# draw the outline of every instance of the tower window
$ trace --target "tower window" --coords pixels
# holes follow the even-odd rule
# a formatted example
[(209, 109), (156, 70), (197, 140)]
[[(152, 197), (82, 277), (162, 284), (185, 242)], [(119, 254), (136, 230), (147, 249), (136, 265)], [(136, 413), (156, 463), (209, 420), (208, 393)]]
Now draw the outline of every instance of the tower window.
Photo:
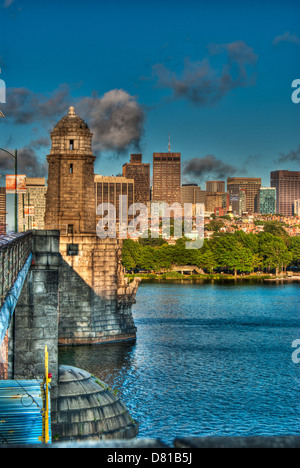
[(70, 174), (73, 174), (74, 170), (73, 168), (73, 164), (70, 164)]
[(68, 233), (69, 235), (73, 235), (74, 233), (74, 225), (68, 225)]
[(74, 140), (70, 140), (70, 148), (68, 149), (73, 150), (74, 150)]
[(79, 248), (78, 244), (68, 244), (67, 247), (67, 255), (70, 256), (78, 256), (79, 254)]

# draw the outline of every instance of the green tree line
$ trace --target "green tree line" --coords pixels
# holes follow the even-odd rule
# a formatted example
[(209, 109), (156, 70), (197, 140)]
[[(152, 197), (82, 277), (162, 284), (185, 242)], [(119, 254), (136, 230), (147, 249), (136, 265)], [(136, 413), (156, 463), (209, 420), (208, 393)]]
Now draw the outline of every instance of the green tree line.
[(140, 270), (157, 273), (163, 271), (168, 271), (172, 266), (193, 265), (202, 269), (207, 273), (221, 272), (238, 274), (242, 273), (247, 274), (254, 272), (281, 272), (289, 266), (300, 267), (300, 237), (290, 237), (278, 222), (269, 222), (265, 227), (264, 231), (257, 234), (251, 233), (247, 234), (242, 231), (236, 231), (232, 233), (215, 232), (211, 239), (205, 239), (202, 249), (185, 249), (186, 238), (179, 238), (174, 245), (170, 245), (163, 239), (140, 238), (137, 242), (129, 239), (124, 241), (122, 255), (123, 264), (127, 271)]

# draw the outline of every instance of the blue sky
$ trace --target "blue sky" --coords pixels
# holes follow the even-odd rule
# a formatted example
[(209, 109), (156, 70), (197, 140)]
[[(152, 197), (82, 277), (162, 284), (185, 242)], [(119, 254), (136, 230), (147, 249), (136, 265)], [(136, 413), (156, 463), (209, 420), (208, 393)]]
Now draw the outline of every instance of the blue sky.
[[(300, 106), (291, 101), (292, 81), (300, 77), (300, 4), (296, 1), (175, 1), (95, 1), (68, 1), (0, 0), (1, 31), (0, 55), (1, 77), (7, 85), (7, 102), (0, 107), (6, 118), (0, 121), (0, 147), (12, 150), (18, 148), (22, 172), (32, 176), (45, 174), (45, 158), (50, 148), (49, 133), (57, 121), (67, 113), (69, 106), (74, 105), (78, 113), (90, 126), (94, 134), (94, 148), (97, 155), (95, 172), (106, 175), (118, 174), (132, 152), (142, 152), (144, 162), (151, 162), (153, 152), (167, 151), (169, 134), (171, 138), (171, 149), (182, 154), (182, 182), (197, 182), (204, 190), (206, 179), (225, 179), (230, 175), (262, 177), (263, 185), (268, 186), (270, 170), (283, 169), (297, 170), (300, 166)], [(0, 174), (12, 172), (6, 159), (0, 154)]]

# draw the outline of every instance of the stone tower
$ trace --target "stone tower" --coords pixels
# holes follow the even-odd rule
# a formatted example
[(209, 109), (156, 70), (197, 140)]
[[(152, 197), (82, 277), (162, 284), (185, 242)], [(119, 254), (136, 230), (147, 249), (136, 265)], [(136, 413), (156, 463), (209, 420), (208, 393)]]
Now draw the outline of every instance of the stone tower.
[(94, 164), (95, 158), (92, 151), (92, 135), (87, 124), (81, 118), (76, 115), (74, 108), (70, 107), (68, 115), (62, 118), (57, 124), (51, 134), (52, 144), (50, 155), (46, 158), (49, 164), (48, 183), (48, 189), (46, 199), (46, 212), (45, 221), (46, 229), (58, 229), (62, 233), (68, 234), (95, 233), (96, 227), (95, 195), (94, 186)]
[(51, 133), (52, 147), (47, 159), (49, 164), (48, 187), (46, 198), (45, 229), (60, 231), (60, 252), (62, 256), (59, 284), (59, 313), (58, 340), (60, 344), (89, 344), (119, 340), (136, 339), (136, 330), (131, 312), (139, 282), (138, 278), (129, 285), (124, 275), (121, 261), (122, 241), (118, 239), (100, 239), (96, 234), (96, 212), (94, 170), (95, 157), (92, 151), (92, 135), (86, 123), (76, 115), (75, 110), (71, 107), (68, 114), (60, 120)]

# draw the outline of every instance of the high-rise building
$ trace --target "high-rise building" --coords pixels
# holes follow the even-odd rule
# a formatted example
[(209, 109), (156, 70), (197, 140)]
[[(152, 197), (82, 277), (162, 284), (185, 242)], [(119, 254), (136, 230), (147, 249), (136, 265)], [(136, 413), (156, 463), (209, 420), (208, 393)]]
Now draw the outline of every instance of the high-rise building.
[(228, 210), (230, 205), (229, 198), (229, 194), (230, 193), (226, 192), (222, 194), (222, 209), (224, 214), (226, 214)]
[(183, 184), (181, 187), (181, 204), (184, 209), (184, 204), (191, 204), (192, 206), (192, 215), (196, 217), (197, 209), (197, 204), (204, 204), (205, 206), (206, 195), (206, 191), (202, 191), (200, 186), (196, 184)]
[(153, 178), (152, 201), (157, 202), (164, 202), (171, 206), (174, 203), (181, 203), (181, 153), (166, 152), (168, 153), (153, 153)]
[(276, 189), (273, 187), (262, 187), (260, 190), (260, 210), (259, 210), (261, 214), (275, 214), (276, 212)]
[(26, 193), (19, 194), (18, 199), (18, 228), (19, 232), (35, 229), (44, 229), (44, 221), (46, 206), (46, 194), (47, 190), (45, 178), (41, 177), (37, 178), (33, 178), (26, 177)]
[[(121, 215), (121, 213), (126, 213), (126, 220), (122, 219), (123, 221), (127, 221), (131, 220), (134, 216), (128, 216), (128, 208), (135, 203), (134, 192), (135, 180), (119, 176), (117, 177), (108, 177), (100, 175), (95, 175), (95, 188), (97, 207), (103, 203), (109, 203), (115, 207), (116, 215), (116, 222), (119, 223)], [(120, 196), (126, 196), (126, 206), (122, 206), (123, 200)], [(112, 222), (112, 213), (107, 213), (108, 219)]]
[(207, 181), (206, 184), (206, 191), (209, 192), (221, 193), (225, 193), (225, 181)]
[(2, 235), (6, 234), (6, 188), (4, 187), (0, 187), (0, 235)]
[(205, 203), (205, 200), (206, 192), (201, 190), (201, 187), (196, 184), (183, 184), (181, 187), (181, 204), (187, 203), (192, 204), (201, 203)]
[(294, 202), (294, 213), (295, 215), (300, 216), (300, 199), (296, 200)]
[(244, 190), (246, 194), (246, 211), (250, 213), (259, 213), (259, 191), (261, 187), (261, 178), (234, 177), (227, 179), (227, 189), (229, 193), (239, 193), (238, 189)]
[(223, 204), (223, 193), (215, 192), (206, 192), (206, 195), (205, 208), (207, 212), (212, 212), (214, 213), (216, 209), (218, 209), (222, 208)]
[(229, 203), (232, 208), (233, 212), (240, 216), (246, 211), (246, 190), (241, 188), (238, 186), (233, 186), (228, 189), (229, 197)]
[(150, 163), (142, 163), (142, 154), (131, 154), (130, 163), (125, 163), (123, 166), (123, 177), (134, 180), (134, 197), (136, 203), (142, 203), (146, 205), (150, 200)]
[(283, 215), (288, 216), (292, 216), (294, 207), (294, 201), (300, 198), (300, 171), (279, 170), (271, 172), (271, 187), (276, 188), (276, 212)]

